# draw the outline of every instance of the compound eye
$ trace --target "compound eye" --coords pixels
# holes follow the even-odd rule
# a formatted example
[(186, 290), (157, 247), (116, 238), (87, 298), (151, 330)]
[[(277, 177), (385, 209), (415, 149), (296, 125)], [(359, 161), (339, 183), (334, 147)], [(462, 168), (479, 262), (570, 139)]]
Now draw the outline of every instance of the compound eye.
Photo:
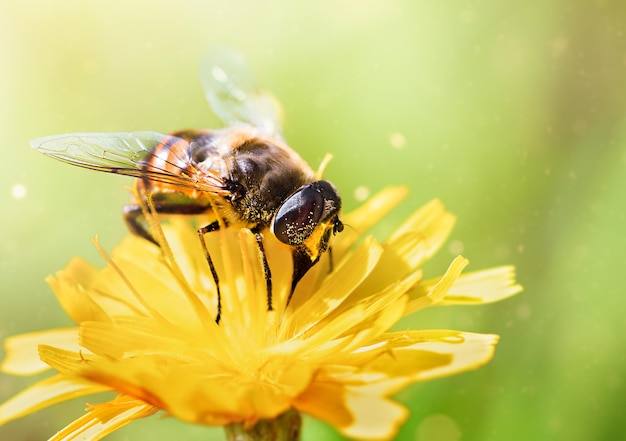
[(337, 214), (340, 208), (339, 196), (333, 186), (328, 181), (318, 181), (303, 186), (285, 200), (276, 213), (272, 226), (272, 232), (282, 242), (289, 245), (298, 245), (303, 243), (311, 234), (320, 223)]

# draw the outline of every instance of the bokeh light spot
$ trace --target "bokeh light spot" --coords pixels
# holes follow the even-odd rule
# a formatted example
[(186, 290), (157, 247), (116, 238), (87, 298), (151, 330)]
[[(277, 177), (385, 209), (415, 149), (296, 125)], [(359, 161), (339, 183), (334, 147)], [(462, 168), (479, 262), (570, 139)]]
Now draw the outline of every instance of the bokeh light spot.
[(369, 196), (370, 194), (370, 190), (365, 186), (359, 186), (355, 188), (354, 192), (354, 196), (356, 200), (361, 202), (362, 201), (366, 200)]
[(11, 192), (12, 196), (16, 199), (22, 199), (26, 196), (27, 192), (27, 188), (23, 184), (17, 183), (11, 187)]
[(391, 134), (389, 141), (392, 147), (396, 148), (397, 149), (401, 149), (405, 146), (406, 142), (406, 139), (404, 135), (398, 132), (396, 132)]
[(434, 414), (425, 418), (418, 427), (416, 433), (416, 441), (457, 441), (461, 439), (461, 431), (455, 421), (447, 415), (441, 414)]

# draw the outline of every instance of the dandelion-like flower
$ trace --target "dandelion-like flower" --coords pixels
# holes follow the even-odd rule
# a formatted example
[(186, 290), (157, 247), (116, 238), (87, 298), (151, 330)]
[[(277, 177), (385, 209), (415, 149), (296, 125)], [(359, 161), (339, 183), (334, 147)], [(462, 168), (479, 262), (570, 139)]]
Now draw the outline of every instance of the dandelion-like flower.
[(59, 301), (77, 326), (10, 337), (5, 342), (7, 355), (1, 367), (6, 374), (29, 375), (52, 369), (56, 374), (38, 382), (0, 406), (0, 424), (56, 403), (110, 389), (118, 393), (112, 401), (90, 405), (86, 413), (53, 436), (50, 440), (99, 439), (130, 422), (160, 412), (190, 423), (227, 426), (227, 434), (256, 430), (274, 422), (288, 432), (283, 439), (297, 439), (301, 411), (329, 423), (346, 436), (359, 439), (391, 439), (409, 413), (405, 407), (388, 397), (411, 383), (449, 375), (480, 366), (491, 359), (498, 336), (448, 330), (389, 330), (402, 317), (432, 305), (473, 304), (495, 301), (519, 293), (512, 266), (461, 274), (469, 261), (460, 256), (454, 259), (443, 276), (425, 280), (420, 267), (445, 241), (456, 219), (437, 201), (431, 201), (412, 215), (383, 243), (362, 235), (405, 196), (405, 188), (388, 188), (342, 219), (349, 227), (334, 239), (332, 251), (333, 272), (327, 252), (300, 282), (288, 307), (292, 268), (290, 249), (267, 234), (264, 246), (272, 273), (274, 310), (268, 312), (263, 268), (254, 236), (246, 229), (224, 229), (206, 236), (221, 281), (222, 312), (220, 324), (215, 323), (216, 303), (215, 286), (194, 229), (185, 221), (175, 218), (160, 226), (153, 216), (151, 221), (161, 246), (130, 235), (113, 251), (106, 267), (100, 270), (77, 258), (48, 280)]

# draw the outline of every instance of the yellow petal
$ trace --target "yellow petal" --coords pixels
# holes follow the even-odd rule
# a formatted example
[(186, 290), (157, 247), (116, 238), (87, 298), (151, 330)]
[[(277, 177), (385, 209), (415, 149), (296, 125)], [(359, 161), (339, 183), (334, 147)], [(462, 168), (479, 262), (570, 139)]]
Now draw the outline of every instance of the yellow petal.
[(303, 299), (297, 289), (292, 302), (287, 309), (286, 318), (281, 330), (287, 339), (290, 334), (299, 334), (310, 328), (343, 302), (350, 294), (368, 275), (375, 267), (382, 253), (382, 247), (369, 237), (358, 247), (356, 251), (325, 279), (321, 287), (309, 299)]
[(0, 405), (0, 425), (12, 420), (37, 411), (51, 405), (78, 397), (108, 390), (106, 386), (90, 382), (80, 378), (57, 375), (37, 382), (21, 392), (17, 395)]
[(407, 315), (415, 312), (421, 309), (440, 303), (444, 298), (460, 275), (463, 269), (469, 264), (468, 260), (460, 256), (453, 260), (445, 274), (441, 278), (437, 279), (435, 284), (426, 285), (421, 283), (408, 293), (410, 300), (405, 311)]
[(124, 327), (115, 324), (96, 322), (84, 322), (81, 326), (80, 333), (81, 345), (98, 355), (114, 359), (130, 356), (143, 352), (148, 353), (171, 352), (171, 354), (184, 353), (187, 345), (185, 340), (178, 339), (166, 334), (165, 330), (154, 326), (145, 328), (133, 327), (134, 324), (139, 324), (140, 320), (127, 320)]
[(95, 358), (93, 354), (86, 354), (82, 351), (77, 352), (58, 348), (47, 345), (40, 345), (38, 349), (40, 358), (54, 369), (63, 374), (71, 375), (75, 375), (80, 373), (81, 368), (89, 365), (89, 362)]
[[(256, 235), (248, 229), (242, 229), (239, 233), (239, 248), (243, 258), (242, 263), (242, 277), (238, 277), (244, 283), (234, 289), (229, 290), (231, 294), (224, 298), (225, 302), (224, 309), (224, 320), (228, 329), (224, 329), (236, 340), (248, 340), (253, 348), (258, 348), (265, 340), (264, 336), (268, 319), (267, 311), (268, 307), (267, 289), (262, 257), (256, 239)], [(278, 308), (282, 310), (282, 301), (275, 297), (273, 304), (281, 303)], [(273, 287), (273, 291), (278, 290)]]
[(68, 264), (65, 269), (56, 273), (54, 277), (48, 277), (46, 280), (51, 287), (61, 305), (66, 312), (75, 323), (79, 323), (88, 320), (92, 320), (105, 321), (109, 319), (108, 315), (89, 295), (87, 290), (95, 281), (101, 279), (101, 272), (80, 258), (73, 258)]
[(6, 339), (4, 343), (6, 354), (1, 366), (0, 370), (5, 373), (15, 375), (32, 375), (45, 371), (51, 367), (39, 359), (38, 348), (39, 344), (45, 344), (52, 345), (70, 350), (80, 351), (78, 343), (78, 328), (61, 329), (49, 330), (13, 336)]
[[(461, 275), (453, 284), (441, 302), (441, 305), (490, 303), (510, 297), (522, 291), (521, 285), (515, 283), (515, 268), (511, 266), (504, 266), (491, 269), (468, 273)], [(427, 285), (433, 281), (426, 281), (425, 284)]]
[[(181, 218), (175, 217), (169, 219), (169, 223), (162, 226), (164, 234), (168, 239), (168, 244), (174, 257), (186, 280), (194, 287), (203, 288), (207, 286), (212, 286), (213, 281), (209, 272), (209, 267), (199, 242), (197, 231), (189, 227), (187, 221)], [(220, 238), (218, 233), (213, 235), (205, 235), (205, 240), (210, 249), (219, 249), (220, 245)], [(129, 253), (129, 256), (132, 260), (133, 255)], [(215, 260), (220, 256), (213, 256)]]
[[(107, 274), (107, 280), (100, 283), (97, 290), (92, 294), (99, 305), (106, 309), (112, 317), (148, 314), (158, 320), (168, 323), (184, 324), (188, 326), (195, 326), (199, 331), (203, 328), (198, 322), (197, 310), (188, 301), (186, 291), (172, 274), (169, 268), (162, 259), (149, 258), (153, 248), (134, 243), (140, 239), (126, 240), (113, 251), (113, 261), (109, 263), (109, 267), (103, 270), (103, 274)], [(133, 255), (128, 252), (136, 248), (138, 252)]]
[(346, 426), (341, 426), (337, 427), (340, 432), (349, 437), (358, 439), (369, 440), (389, 439), (395, 436), (399, 427), (406, 419), (409, 413), (405, 407), (394, 401), (384, 397), (364, 395), (355, 390), (345, 395), (345, 402), (353, 417), (352, 423)]
[(152, 415), (159, 410), (139, 400), (123, 396), (115, 399), (110, 402), (91, 406), (90, 411), (64, 428), (55, 435), (48, 440), (50, 441), (58, 441), (85, 440), (96, 441), (134, 420)]
[[(402, 280), (387, 286), (380, 292), (372, 294), (355, 303), (351, 301), (343, 304), (316, 325), (320, 334), (325, 334), (327, 326), (333, 326), (333, 320), (345, 318), (341, 315), (347, 312), (356, 311), (357, 317), (353, 318), (349, 327), (345, 330), (345, 334), (356, 334), (349, 344), (343, 347), (343, 351), (349, 352), (353, 349), (376, 337), (394, 325), (404, 314), (408, 299), (405, 294), (416, 282), (421, 276), (421, 271), (417, 271)], [(325, 349), (322, 344), (318, 349)], [(311, 331), (315, 331), (314, 327)]]
[[(92, 322), (82, 323), (80, 331), (81, 345), (90, 350), (95, 354), (123, 362), (125, 358), (143, 356), (161, 358), (161, 363), (170, 364), (174, 362), (182, 364), (196, 364), (208, 366), (217, 369), (224, 369), (225, 364), (232, 363), (231, 353), (223, 344), (223, 339), (219, 333), (209, 334), (197, 334), (173, 327), (164, 327), (146, 318), (138, 318), (118, 319), (115, 324)], [(147, 364), (146, 370), (150, 369)]]
[(480, 334), (449, 330), (429, 330), (427, 331), (403, 331), (386, 334), (379, 339), (388, 343), (387, 347), (373, 350), (371, 356), (378, 350), (382, 354), (363, 366), (359, 372), (353, 374), (351, 378), (344, 378), (343, 382), (355, 384), (360, 383), (359, 387), (364, 393), (389, 395), (396, 392), (410, 383), (429, 380), (451, 375), (476, 368), (484, 364), (492, 358), (498, 338), (495, 334)]
[(406, 408), (385, 397), (367, 395), (351, 389), (342, 387), (335, 383), (315, 383), (294, 401), (294, 407), (332, 425), (345, 435), (349, 437), (367, 440), (389, 439), (395, 435), (400, 424), (405, 420), (408, 415)]
[[(149, 385), (152, 391), (156, 392), (163, 400), (165, 409), (174, 416), (182, 420), (199, 424), (222, 425), (244, 421), (249, 424), (260, 419), (269, 419), (274, 418), (288, 410), (291, 406), (291, 397), (282, 389), (287, 385), (279, 383), (283, 377), (277, 377), (275, 386), (252, 379), (246, 379), (239, 377), (228, 378), (224, 373), (217, 378), (207, 378), (200, 373), (193, 372), (189, 373), (189, 369), (179, 369), (176, 375), (168, 375), (167, 379), (169, 384), (155, 380)], [(307, 368), (301, 362), (293, 368)], [(286, 374), (292, 378), (294, 372)]]
[(406, 351), (419, 350), (425, 350), (435, 352), (439, 354), (448, 354), (452, 356), (452, 362), (446, 365), (420, 373), (415, 377), (418, 382), (446, 376), (476, 368), (484, 364), (492, 358), (499, 336), (491, 334), (481, 334), (453, 331), (415, 331), (415, 334), (425, 340), (401, 349)]
[(355, 420), (346, 406), (344, 398), (344, 389), (339, 383), (329, 383), (315, 382), (293, 401), (293, 406), (300, 411), (307, 413), (315, 417), (325, 421), (336, 427), (344, 427), (348, 426)]
[(346, 227), (342, 233), (333, 241), (333, 253), (339, 261), (346, 251), (350, 248), (373, 226), (377, 223), (402, 201), (406, 196), (409, 190), (404, 186), (390, 187), (385, 188), (369, 199), (365, 203), (354, 210), (342, 216), (342, 220)]
[(383, 245), (384, 251), (376, 267), (364, 282), (360, 284), (351, 295), (349, 300), (354, 302), (375, 292), (379, 292), (387, 286), (401, 279), (418, 267), (436, 251), (447, 237), (454, 223), (454, 217), (445, 211), (444, 206), (436, 200), (427, 204), (410, 217)]
[(189, 351), (159, 354), (153, 353), (135, 355), (117, 360), (94, 356), (84, 359), (78, 354), (43, 346), (40, 350), (42, 358), (56, 369), (69, 375), (80, 375), (168, 412), (179, 419), (200, 424), (221, 425), (244, 421), (253, 422), (259, 419), (273, 418), (289, 409), (291, 398), (299, 393), (309, 384), (315, 365), (308, 362), (291, 358), (273, 358), (254, 367), (255, 354), (251, 354), (248, 365), (241, 363), (235, 365), (213, 360), (191, 359)]
[(446, 211), (442, 203), (438, 200), (433, 200), (422, 207), (405, 221), (392, 235), (385, 243), (400, 250), (399, 254), (414, 268), (421, 265), (438, 250), (449, 235), (457, 219), (452, 214)]
[(345, 302), (347, 304), (355, 303), (369, 297), (373, 294), (383, 291), (389, 286), (397, 283), (402, 280), (409, 274), (418, 275), (416, 282), (421, 278), (421, 274), (413, 270), (402, 254), (402, 250), (393, 245), (384, 244), (382, 254), (376, 266), (367, 277), (350, 295)]

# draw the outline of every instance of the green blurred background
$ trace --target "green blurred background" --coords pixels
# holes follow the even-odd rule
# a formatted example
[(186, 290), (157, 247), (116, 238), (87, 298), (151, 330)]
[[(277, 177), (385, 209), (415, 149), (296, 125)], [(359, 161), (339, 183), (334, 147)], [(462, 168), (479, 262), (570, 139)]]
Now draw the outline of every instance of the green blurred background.
[[(472, 270), (513, 263), (526, 290), (520, 296), (495, 305), (433, 309), (416, 315), (402, 325), (423, 328), (449, 328), (498, 333), (503, 337), (492, 362), (480, 370), (411, 387), (397, 396), (412, 412), (396, 439), (423, 441), (490, 440), (614, 440), (625, 438), (626, 297), (624, 291), (626, 157), (626, 7), (623, 2), (604, 0), (527, 2), (475, 1), (190, 1), (1, 1), (0, 6), (0, 129), (3, 137), (0, 182), (0, 336), (70, 324), (43, 279), (78, 254), (101, 266), (102, 262), (89, 241), (97, 232), (108, 249), (126, 234), (120, 211), (127, 198), (126, 179), (73, 168), (32, 152), (27, 142), (34, 137), (78, 131), (172, 130), (216, 125), (200, 90), (197, 65), (209, 46), (219, 43), (236, 47), (247, 57), (261, 84), (276, 95), (284, 105), (286, 138), (315, 167), (327, 151), (335, 154), (326, 174), (341, 189), (347, 210), (356, 206), (358, 192), (374, 192), (389, 184), (409, 184), (410, 198), (377, 230), (382, 235), (420, 204), (438, 196), (460, 219), (447, 247), (426, 267), (430, 276), (440, 274), (459, 250), (471, 260)], [(0, 427), (1, 440), (44, 440), (83, 412), (84, 398)], [(182, 424), (170, 419), (149, 418), (132, 424), (106, 439), (197, 440), (224, 439), (221, 430)], [(332, 428), (307, 418), (303, 440), (338, 439)], [(0, 399), (6, 399), (32, 381), (0, 375)]]

